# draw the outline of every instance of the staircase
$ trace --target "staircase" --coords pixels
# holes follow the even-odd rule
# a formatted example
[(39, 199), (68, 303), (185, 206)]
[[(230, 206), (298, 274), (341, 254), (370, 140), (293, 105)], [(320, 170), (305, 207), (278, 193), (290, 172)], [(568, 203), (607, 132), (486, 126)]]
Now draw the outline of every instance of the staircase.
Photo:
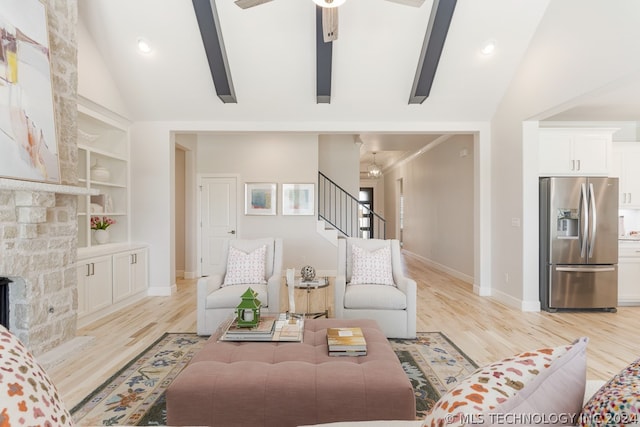
[(352, 237), (385, 239), (386, 231), (386, 220), (380, 216), (321, 172), (318, 172), (318, 222), (317, 231), (336, 246), (339, 238)]

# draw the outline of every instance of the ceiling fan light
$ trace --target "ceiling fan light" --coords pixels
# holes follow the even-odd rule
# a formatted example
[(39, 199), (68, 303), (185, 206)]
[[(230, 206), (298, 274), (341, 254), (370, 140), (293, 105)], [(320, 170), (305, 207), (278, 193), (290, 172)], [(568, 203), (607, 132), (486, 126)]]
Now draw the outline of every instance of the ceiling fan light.
[(321, 7), (326, 8), (334, 8), (339, 6), (345, 3), (346, 0), (313, 0), (314, 3)]

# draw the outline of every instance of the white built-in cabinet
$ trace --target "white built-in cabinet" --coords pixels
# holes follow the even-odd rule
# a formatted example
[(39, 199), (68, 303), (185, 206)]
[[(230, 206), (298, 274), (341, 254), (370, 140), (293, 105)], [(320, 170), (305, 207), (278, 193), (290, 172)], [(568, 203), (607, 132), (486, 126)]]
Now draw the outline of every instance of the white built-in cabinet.
[(618, 129), (604, 128), (539, 128), (539, 176), (608, 176), (610, 171), (612, 150), (612, 135)]
[(89, 256), (79, 258), (77, 263), (78, 291), (78, 326), (81, 327), (138, 300), (147, 295), (148, 279), (148, 249), (145, 245), (127, 244), (112, 245), (109, 254), (100, 254), (100, 248), (87, 251)]
[(78, 309), (77, 314), (79, 318), (106, 308), (112, 304), (112, 263), (111, 256), (97, 256), (99, 257), (89, 258), (77, 263), (78, 293)]
[(640, 278), (640, 242), (638, 243), (621, 243), (619, 250), (618, 273), (618, 305), (640, 305), (640, 281), (637, 279)]
[(147, 274), (147, 268), (148, 264), (147, 255), (148, 252), (146, 248), (139, 249), (120, 253), (113, 255), (113, 303), (118, 302), (130, 297), (140, 292), (146, 291), (148, 279)]
[[(123, 118), (80, 97), (78, 105), (78, 184), (98, 194), (78, 196), (78, 253), (77, 257), (78, 299), (78, 326), (81, 327), (138, 300), (147, 295), (148, 281), (148, 246), (144, 243), (131, 241), (129, 138), (129, 123)], [(106, 216), (117, 221), (108, 228), (109, 242), (101, 245), (94, 239), (91, 223), (91, 216)]]
[(613, 158), (611, 176), (619, 177), (619, 207), (623, 209), (640, 209), (640, 142), (613, 142)]

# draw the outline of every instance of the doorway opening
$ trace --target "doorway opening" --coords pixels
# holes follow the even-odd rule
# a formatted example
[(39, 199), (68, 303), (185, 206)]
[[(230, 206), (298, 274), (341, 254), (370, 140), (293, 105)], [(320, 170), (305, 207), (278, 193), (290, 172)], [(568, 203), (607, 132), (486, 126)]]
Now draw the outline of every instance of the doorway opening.
[(369, 239), (373, 237), (374, 229), (373, 213), (374, 205), (374, 187), (361, 187), (359, 191), (359, 200), (360, 204), (359, 209), (359, 233), (361, 238), (365, 239)]

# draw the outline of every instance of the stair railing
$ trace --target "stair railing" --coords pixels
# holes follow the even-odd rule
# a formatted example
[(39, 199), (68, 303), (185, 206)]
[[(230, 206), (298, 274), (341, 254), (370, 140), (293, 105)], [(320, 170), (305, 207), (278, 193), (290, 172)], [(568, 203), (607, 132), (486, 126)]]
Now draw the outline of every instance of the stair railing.
[(321, 172), (319, 172), (318, 181), (318, 218), (324, 221), (337, 230), (344, 236), (350, 237), (373, 238), (385, 239), (386, 233), (386, 220), (345, 190)]

